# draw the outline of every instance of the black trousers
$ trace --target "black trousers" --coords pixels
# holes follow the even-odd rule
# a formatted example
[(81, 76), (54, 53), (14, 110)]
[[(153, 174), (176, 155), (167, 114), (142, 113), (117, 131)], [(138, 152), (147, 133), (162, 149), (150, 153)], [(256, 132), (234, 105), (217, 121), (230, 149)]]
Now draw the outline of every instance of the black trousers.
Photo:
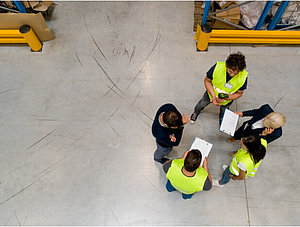
[(251, 126), (250, 127), (247, 120), (246, 122), (244, 122), (242, 126), (236, 130), (235, 134), (234, 135), (235, 140), (240, 140), (242, 137), (247, 136), (253, 133), (253, 129), (252, 131)]
[[(206, 91), (203, 96), (202, 98), (197, 104), (194, 109), (194, 114), (195, 112), (198, 116), (202, 110), (208, 105), (211, 103), (210, 100), (209, 96), (207, 91)], [(226, 105), (222, 105), (220, 106), (219, 119), (219, 125), (221, 125), (221, 124), (225, 110), (225, 109), (229, 109), (230, 105), (234, 102), (232, 101)]]

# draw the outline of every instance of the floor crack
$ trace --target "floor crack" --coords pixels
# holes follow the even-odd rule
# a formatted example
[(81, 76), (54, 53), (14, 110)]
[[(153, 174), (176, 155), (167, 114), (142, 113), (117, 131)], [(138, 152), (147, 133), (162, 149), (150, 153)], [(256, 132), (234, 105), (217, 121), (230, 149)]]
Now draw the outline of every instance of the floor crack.
[(247, 209), (248, 223), (249, 227), (251, 225), (250, 221), (249, 206), (248, 201), (247, 190), (246, 185), (246, 181), (244, 178), (244, 185), (245, 191), (246, 205)]

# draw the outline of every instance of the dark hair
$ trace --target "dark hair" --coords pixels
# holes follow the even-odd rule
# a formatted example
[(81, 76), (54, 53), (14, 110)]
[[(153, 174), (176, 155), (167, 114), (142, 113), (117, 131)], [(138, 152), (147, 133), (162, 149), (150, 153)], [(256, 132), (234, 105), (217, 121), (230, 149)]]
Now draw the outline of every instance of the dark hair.
[(246, 67), (245, 57), (241, 52), (237, 52), (229, 55), (226, 61), (226, 67), (234, 70), (237, 69), (240, 71), (243, 71)]
[(163, 122), (167, 124), (170, 127), (174, 127), (181, 128), (183, 124), (182, 120), (182, 116), (177, 112), (176, 112), (169, 110), (170, 111), (166, 111), (163, 115)]
[(250, 154), (255, 164), (256, 164), (265, 157), (266, 152), (266, 148), (261, 144), (261, 141), (258, 135), (253, 135), (255, 134), (244, 137), (242, 139), (243, 144), (247, 147), (248, 151)]
[(195, 149), (189, 151), (184, 161), (184, 167), (188, 172), (192, 172), (196, 170), (200, 165), (202, 159), (202, 155), (200, 151)]

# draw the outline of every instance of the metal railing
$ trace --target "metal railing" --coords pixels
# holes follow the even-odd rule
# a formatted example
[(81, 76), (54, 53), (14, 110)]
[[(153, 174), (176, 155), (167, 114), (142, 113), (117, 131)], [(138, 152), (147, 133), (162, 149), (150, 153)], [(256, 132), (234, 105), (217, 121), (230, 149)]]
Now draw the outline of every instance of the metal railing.
[[(300, 27), (300, 25), (294, 24), (290, 26), (287, 25), (285, 28), (274, 30), (280, 19), (284, 14), (284, 12), (289, 4), (289, 0), (281, 2), (273, 18), (269, 23), (267, 27), (268, 30), (260, 30), (272, 6), (274, 1), (270, 0), (266, 2), (266, 4), (255, 27), (251, 30), (247, 28), (230, 22), (218, 17), (214, 16), (218, 13), (246, 4), (248, 4), (255, 1), (243, 2), (234, 6), (223, 9), (216, 12), (209, 12), (211, 1), (205, 1), (205, 5), (202, 20), (201, 27), (198, 23), (197, 30), (195, 36), (195, 40), (199, 42), (197, 44), (197, 48), (200, 52), (206, 50), (209, 43), (240, 43), (263, 44), (300, 44), (300, 31), (283, 31), (294, 28)], [(213, 29), (208, 25), (206, 23), (208, 17), (209, 17), (240, 29), (241, 30), (221, 30)]]

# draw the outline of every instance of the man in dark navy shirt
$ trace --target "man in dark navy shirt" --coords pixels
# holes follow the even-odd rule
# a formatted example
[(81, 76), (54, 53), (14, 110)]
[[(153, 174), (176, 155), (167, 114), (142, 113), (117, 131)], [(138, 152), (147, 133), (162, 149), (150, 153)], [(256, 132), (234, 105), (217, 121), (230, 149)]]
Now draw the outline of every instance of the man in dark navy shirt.
[(154, 160), (163, 164), (170, 159), (163, 157), (167, 155), (172, 151), (172, 146), (178, 146), (180, 142), (182, 135), (183, 129), (183, 125), (187, 123), (191, 119), (186, 115), (181, 115), (180, 113), (173, 104), (165, 104), (159, 108), (154, 119), (152, 126), (152, 133), (156, 140), (157, 148), (154, 154)]
[(220, 106), (219, 121), (219, 125), (221, 123), (225, 109), (229, 107), (234, 101), (242, 96), (244, 91), (247, 87), (247, 73), (245, 70), (246, 64), (244, 55), (239, 52), (234, 54), (230, 54), (225, 62), (218, 62), (213, 66), (209, 70), (204, 80), (206, 90), (204, 94), (202, 99), (198, 102), (191, 117), (191, 123), (193, 124), (196, 120), (201, 111), (208, 105), (212, 103), (216, 106)]

